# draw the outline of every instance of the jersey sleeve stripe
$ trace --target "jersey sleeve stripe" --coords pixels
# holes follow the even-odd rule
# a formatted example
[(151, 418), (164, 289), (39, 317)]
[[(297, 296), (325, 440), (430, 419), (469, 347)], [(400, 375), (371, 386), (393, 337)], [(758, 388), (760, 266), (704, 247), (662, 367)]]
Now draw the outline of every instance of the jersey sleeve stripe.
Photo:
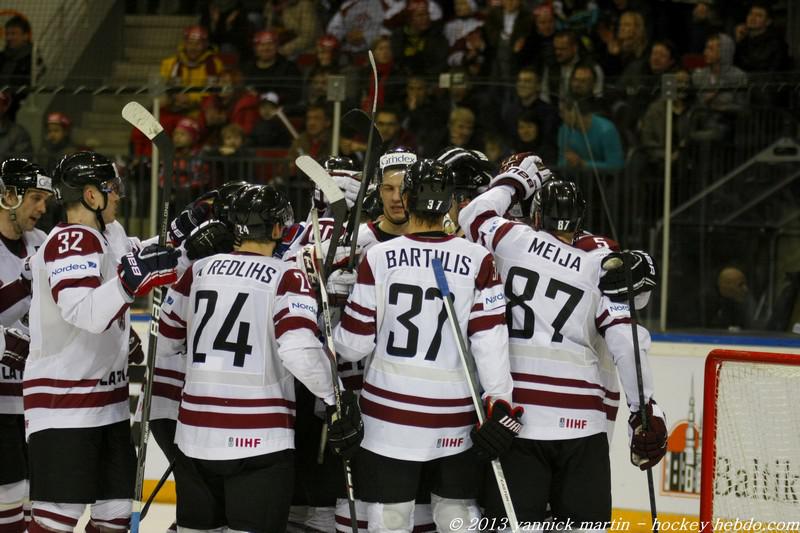
[(341, 326), (347, 331), (359, 335), (374, 335), (376, 332), (376, 325), (374, 321), (368, 322), (364, 322), (355, 318), (345, 311), (342, 315), (341, 320)]
[(36, 517), (46, 518), (54, 521), (59, 523), (67, 525), (73, 528), (78, 525), (79, 519), (75, 519), (69, 516), (64, 515), (46, 510), (42, 509), (38, 509), (35, 511)]
[(0, 312), (3, 312), (10, 308), (31, 294), (29, 284), (24, 282), (20, 279), (0, 287)]
[(86, 277), (84, 278), (80, 278), (64, 279), (51, 288), (51, 293), (54, 300), (57, 304), (59, 297), (59, 295), (62, 290), (74, 288), (96, 288), (101, 286), (101, 280), (97, 277)]
[(376, 311), (363, 306), (351, 300), (347, 302), (346, 307), (350, 308), (358, 314), (373, 318), (376, 316)]
[(178, 417), (180, 423), (192, 426), (222, 429), (254, 429), (277, 428), (293, 428), (295, 416), (288, 413), (264, 413), (252, 414), (201, 412), (190, 410), (181, 405)]
[(106, 326), (106, 330), (111, 327), (112, 324), (123, 316), (130, 307), (130, 303), (124, 303), (120, 308), (115, 315), (111, 318)]
[(159, 321), (159, 333), (166, 337), (170, 339), (177, 340), (181, 340), (186, 338), (186, 327), (175, 327), (168, 323), (164, 321), (163, 316)]
[(285, 333), (292, 330), (304, 328), (311, 330), (315, 336), (319, 336), (319, 330), (317, 324), (311, 320), (303, 317), (287, 317), (280, 320), (275, 327), (275, 332), (276, 338), (280, 338)]
[(153, 382), (153, 395), (171, 400), (177, 402), (181, 400), (182, 387), (179, 387), (175, 385), (159, 382)]
[(598, 328), (599, 333), (604, 336), (607, 329), (611, 327), (616, 325), (627, 324), (631, 324), (631, 319), (628, 317), (624, 317), (620, 318), (617, 318), (606, 324), (605, 324)]
[(516, 381), (560, 386), (576, 388), (595, 389), (603, 391), (607, 398), (614, 400), (620, 400), (620, 393), (611, 391), (598, 384), (578, 379), (565, 378), (524, 373), (512, 372), (512, 378)]
[(166, 317), (167, 317), (175, 323), (185, 328), (187, 324), (187, 322), (179, 317), (174, 311), (168, 311), (170, 312), (166, 313)]
[(501, 283), (498, 275), (491, 255), (488, 254), (483, 257), (476, 279), (475, 284), (476, 289), (481, 290), (499, 285)]
[(502, 238), (505, 237), (516, 224), (516, 223), (508, 221), (500, 226), (495, 232), (493, 237), (492, 244), (492, 249), (496, 250), (499, 245)]
[(363, 414), (377, 419), (396, 424), (408, 426), (434, 428), (459, 428), (474, 425), (477, 421), (477, 416), (473, 410), (456, 413), (430, 413), (400, 409), (374, 402), (361, 396), (360, 404)]
[(47, 378), (38, 378), (36, 379), (26, 379), (22, 386), (26, 389), (36, 387), (74, 388), (81, 387), (93, 387), (99, 384), (99, 379), (66, 380), (53, 379)]
[[(48, 263), (68, 257), (79, 256), (85, 256), (95, 254), (103, 254), (103, 247), (95, 234), (85, 229), (75, 226), (61, 230), (47, 240), (43, 254), (44, 261)], [(65, 240), (56, 237), (66, 234), (70, 237), (77, 235), (81, 235), (81, 239), (67, 239), (65, 247)], [(65, 250), (60, 250), (63, 248), (68, 248)]]
[(167, 369), (156, 367), (154, 370), (154, 376), (160, 376), (170, 378), (181, 381), (185, 380), (185, 373), (183, 372)]
[(357, 274), (357, 283), (362, 285), (375, 286), (375, 281), (373, 272), (369, 263), (368, 258), (365, 257), (361, 262), (358, 269)]
[(384, 389), (376, 386), (368, 382), (364, 382), (363, 390), (377, 396), (396, 401), (426, 406), (439, 407), (451, 407), (468, 406), (472, 405), (472, 400), (470, 397), (464, 398), (431, 398), (404, 394)]
[(171, 289), (187, 297), (189, 296), (193, 279), (193, 267), (189, 266), (184, 273), (177, 283), (172, 286)]
[(102, 407), (122, 402), (128, 402), (128, 386), (127, 383), (123, 386), (110, 391), (68, 394), (37, 393), (25, 394), (23, 400), (25, 409), (43, 408), (50, 409), (70, 409), (81, 408)]
[(280, 398), (255, 398), (241, 399), (225, 397), (198, 396), (196, 395), (184, 394), (183, 398), (183, 402), (201, 405), (228, 406), (235, 407), (284, 407), (290, 409), (295, 409), (295, 402)]
[(488, 220), (493, 217), (498, 216), (498, 214), (493, 211), (487, 211), (478, 215), (473, 221), (470, 225), (469, 230), (472, 237), (473, 243), (478, 241), (480, 227)]
[(471, 336), (479, 332), (489, 330), (495, 327), (500, 326), (506, 327), (505, 313), (504, 312), (500, 314), (490, 315), (471, 318), (468, 323), (468, 336)]
[(608, 420), (614, 420), (618, 408), (604, 403), (603, 397), (590, 394), (583, 395), (577, 394), (562, 393), (550, 391), (521, 388), (515, 387), (513, 393), (513, 400), (515, 404), (520, 404), (535, 405), (565, 409), (593, 410), (604, 412)]

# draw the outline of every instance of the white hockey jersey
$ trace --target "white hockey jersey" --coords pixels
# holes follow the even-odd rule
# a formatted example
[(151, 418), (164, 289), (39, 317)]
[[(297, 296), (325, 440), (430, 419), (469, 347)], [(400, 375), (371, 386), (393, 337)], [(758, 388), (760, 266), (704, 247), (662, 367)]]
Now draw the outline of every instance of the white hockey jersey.
[(366, 432), (361, 446), (381, 455), (405, 460), (424, 461), (456, 454), (470, 448), (469, 432), (477, 419), (453, 335), (446, 323), (447, 317), (431, 265), (433, 257), (440, 257), (452, 292), (461, 330), (469, 341), (483, 390), (494, 398), (510, 400), (512, 385), (509, 369), (502, 285), (490, 254), (474, 244), (438, 232), (403, 236), (371, 247), (359, 267), (356, 284), (334, 334), (337, 351), (344, 360), (357, 361), (375, 353), (367, 367), (360, 401)]
[[(24, 233), (19, 241), (11, 241), (0, 236), (0, 325), (15, 328), (28, 333), (29, 313), (31, 301), (30, 283), (21, 277), (26, 258), (33, 255), (45, 240), (46, 234), (37, 228)], [(22, 396), (22, 372), (0, 364), (0, 414), (23, 414)]]
[(334, 404), (330, 364), (323, 351), (316, 322), (317, 307), (314, 294), (304, 274), (278, 259), (240, 252), (210, 256), (196, 261), (169, 292), (162, 307), (159, 331), (158, 357), (178, 357), (186, 343), (185, 381), (181, 398), (175, 442), (185, 454), (193, 458), (222, 460), (255, 456), (294, 447), (294, 375), (327, 404)]
[(133, 299), (125, 292), (117, 275), (118, 260), (110, 250), (106, 237), (94, 229), (83, 225), (59, 224), (52, 231), (31, 260), (33, 294), (30, 315), (31, 344), (23, 382), (24, 403), (27, 434), (50, 428), (98, 427), (129, 419), (127, 360), (128, 350), (129, 306)]
[[(605, 247), (587, 251), (561, 241), (549, 233), (535, 230), (527, 225), (506, 220), (498, 214), (506, 212), (511, 202), (511, 188), (502, 186), (490, 190), (474, 199), (460, 214), (460, 221), (468, 239), (481, 244), (493, 253), (504, 282), (507, 307), (511, 368), (514, 381), (514, 402), (525, 407), (521, 437), (540, 440), (555, 440), (582, 437), (606, 431), (618, 408), (619, 398), (616, 375), (618, 368), (629, 405), (638, 410), (638, 393), (628, 305), (612, 303), (598, 291), (602, 258), (611, 250)], [(650, 336), (646, 329), (639, 327), (638, 331), (646, 400), (652, 396), (652, 381), (646, 355), (650, 345)]]

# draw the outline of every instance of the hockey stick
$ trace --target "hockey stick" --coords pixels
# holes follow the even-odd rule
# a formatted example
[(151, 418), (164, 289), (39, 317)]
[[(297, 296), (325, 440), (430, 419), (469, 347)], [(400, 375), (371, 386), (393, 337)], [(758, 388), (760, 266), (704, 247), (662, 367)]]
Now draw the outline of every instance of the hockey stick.
[(302, 155), (296, 159), (295, 164), (302, 171), (320, 188), (329, 203), (330, 208), (334, 221), (329, 247), (322, 270), (326, 277), (332, 266), (337, 246), (348, 211), (346, 201), (343, 193), (334, 180), (322, 166), (310, 156)]
[[(454, 338), (456, 339), (458, 352), (467, 381), (472, 399), (477, 415), (479, 424), (483, 424), (486, 418), (484, 408), (473, 372), (474, 368), (474, 362), (471, 358), (458, 322), (447, 280), (440, 259), (434, 258), (432, 263), (437, 285), (441, 294)], [(492, 467), (509, 524), (513, 533), (518, 533), (519, 526), (507, 482), (499, 458), (491, 461)]]
[(374, 92), (371, 111), (370, 120), (371, 127), (368, 131), (367, 144), (365, 155), (361, 184), (357, 198), (354, 212), (349, 219), (347, 233), (350, 237), (350, 253), (347, 268), (351, 270), (355, 267), (355, 259), (363, 200), (373, 172), (374, 172), (374, 165), (372, 153), (374, 148), (375, 134), (375, 115), (377, 103), (378, 91), (378, 76), (377, 69), (372, 51), (368, 51), (369, 61), (372, 69)]
[[(160, 309), (165, 290), (158, 286), (153, 292), (146, 364), (147, 376), (142, 394), (143, 398), (134, 500), (131, 518), (131, 533), (138, 533), (141, 517), (141, 504), (145, 467), (146, 452), (149, 435), (149, 418), (153, 385), (155, 357), (157, 345)], [(151, 140), (163, 158), (163, 167), (164, 185), (162, 191), (162, 208), (159, 223), (158, 245), (166, 246), (169, 221), (169, 212), (172, 183), (174, 148), (171, 138), (150, 112), (137, 102), (133, 101), (125, 105), (121, 113), (123, 118)]]
[[(341, 419), (341, 391), (339, 385), (338, 372), (335, 348), (332, 336), (332, 324), (329, 307), (325, 273), (321, 269), (319, 261), (321, 254), (321, 237), (317, 211), (312, 209), (312, 222), (314, 238), (314, 250), (313, 259), (314, 267), (317, 272), (320, 290), (321, 312), (323, 318), (326, 352), (330, 362), (337, 417)], [(352, 533), (358, 533), (358, 529), (355, 500), (351, 468), (349, 459), (342, 458), (346, 492), (348, 503)], [(337, 191), (342, 194), (340, 190), (336, 187)], [(344, 201), (343, 194), (341, 200)]]
[(156, 496), (166, 482), (172, 472), (173, 472), (175, 461), (174, 458), (170, 463), (162, 476), (149, 496), (147, 501), (142, 509), (139, 517), (140, 521), (144, 519), (150, 507)]
[[(631, 329), (639, 402), (642, 428), (645, 432), (649, 426), (644, 399), (644, 393), (638, 332), (638, 320), (635, 305), (635, 297), (629, 256), (623, 253), (621, 257), (611, 256), (604, 259), (601, 264), (603, 270), (608, 271), (624, 268), (631, 325)], [(658, 533), (658, 527), (654, 485), (652, 468), (647, 468), (647, 475), (652, 525), (652, 532)]]

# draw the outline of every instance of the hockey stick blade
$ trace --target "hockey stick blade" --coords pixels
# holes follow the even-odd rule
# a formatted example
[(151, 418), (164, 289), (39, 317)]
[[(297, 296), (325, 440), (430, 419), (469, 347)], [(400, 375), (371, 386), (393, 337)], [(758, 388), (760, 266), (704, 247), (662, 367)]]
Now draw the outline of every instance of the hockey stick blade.
[(163, 127), (147, 109), (139, 103), (135, 101), (131, 101), (124, 106), (121, 113), (123, 118), (134, 127), (146, 136), (149, 140), (154, 141), (157, 136), (165, 131)]

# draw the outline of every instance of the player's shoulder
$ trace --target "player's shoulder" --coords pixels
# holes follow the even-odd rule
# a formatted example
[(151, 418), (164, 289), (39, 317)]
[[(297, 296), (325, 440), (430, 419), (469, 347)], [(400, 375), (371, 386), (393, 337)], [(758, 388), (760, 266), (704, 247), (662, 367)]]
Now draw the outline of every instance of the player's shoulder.
[(47, 233), (37, 228), (33, 228), (33, 229), (25, 232), (23, 237), (25, 242), (27, 246), (33, 246), (37, 248), (45, 241), (47, 237)]
[(620, 251), (620, 245), (614, 240), (604, 236), (592, 234), (588, 232), (583, 232), (578, 235), (573, 244), (577, 248), (589, 252), (596, 250), (601, 250)]
[(58, 224), (49, 234), (43, 244), (43, 257), (45, 262), (51, 262), (65, 257), (76, 256), (83, 256), (95, 254), (103, 254), (106, 250), (104, 237), (96, 230), (88, 226), (77, 224)]

